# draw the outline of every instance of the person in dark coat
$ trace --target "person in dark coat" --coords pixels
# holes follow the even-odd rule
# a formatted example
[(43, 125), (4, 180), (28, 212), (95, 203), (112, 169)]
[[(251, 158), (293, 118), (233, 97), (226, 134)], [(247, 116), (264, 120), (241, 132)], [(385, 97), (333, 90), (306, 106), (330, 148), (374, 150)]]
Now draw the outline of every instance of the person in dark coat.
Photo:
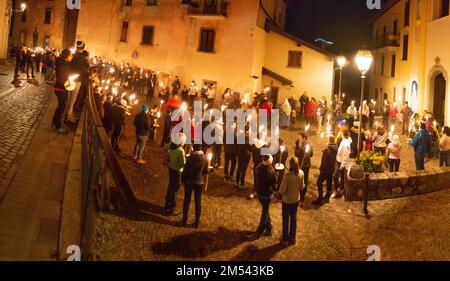
[(26, 58), (24, 50), (24, 48), (22, 47), (16, 49), (15, 54), (16, 62), (14, 74), (14, 83), (18, 78), (19, 80), (20, 75), (19, 72), (22, 67), (22, 65), (26, 63)]
[(301, 118), (306, 118), (306, 107), (309, 102), (309, 98), (307, 92), (304, 92), (302, 96), (301, 96), (299, 100), (300, 104), (300, 113), (298, 117)]
[(189, 92), (189, 90), (186, 85), (184, 85), (181, 93), (181, 97), (183, 102), (188, 102)]
[(236, 145), (237, 151), (237, 162), (236, 183), (236, 187), (240, 189), (246, 189), (245, 182), (247, 169), (252, 155), (251, 148), (248, 137), (245, 138), (245, 143)]
[(82, 111), (89, 89), (89, 77), (90, 73), (89, 68), (89, 53), (85, 49), (82, 53), (82, 57), (85, 59), (82, 61), (83, 65), (83, 73), (81, 83), (81, 87), (76, 99), (74, 106), (74, 109), (80, 112)]
[(103, 126), (106, 132), (107, 133), (111, 132), (112, 128), (113, 116), (112, 108), (113, 110), (113, 99), (112, 95), (108, 95), (104, 104), (103, 105), (103, 109), (104, 113), (102, 121), (103, 121)]
[(160, 116), (159, 109), (158, 105), (154, 105), (150, 111), (149, 114), (149, 121), (150, 125), (149, 136), (149, 143), (154, 143), (155, 139), (155, 134), (157, 129), (159, 125), (159, 118)]
[(31, 78), (35, 79), (34, 68), (34, 59), (35, 55), (33, 51), (29, 49), (26, 53), (26, 67), (27, 79), (30, 79), (30, 76), (29, 71), (31, 67)]
[[(236, 168), (237, 160), (237, 151), (236, 136), (233, 142), (234, 143), (228, 143), (225, 139), (224, 148), (225, 159), (224, 166), (224, 174), (225, 182), (229, 184), (234, 184), (236, 183), (233, 177)], [(226, 130), (235, 130), (230, 128)]]
[(181, 82), (178, 76), (175, 76), (175, 80), (172, 83), (172, 96), (178, 95), (178, 93), (181, 87)]
[(183, 214), (182, 225), (186, 226), (187, 224), (192, 192), (194, 192), (195, 204), (195, 228), (199, 228), (200, 224), (201, 208), (201, 197), (204, 183), (205, 185), (204, 177), (209, 171), (209, 165), (208, 160), (204, 153), (200, 144), (193, 144), (193, 150), (194, 150), (188, 158), (184, 167), (181, 179), (185, 186), (185, 194), (183, 210)]
[(301, 132), (299, 140), (296, 141), (295, 150), (295, 156), (299, 159), (299, 163), (302, 170), (304, 174), (305, 185), (301, 195), (301, 201), (303, 202), (305, 198), (305, 196), (307, 192), (309, 177), (309, 173), (311, 166), (311, 157), (313, 157), (313, 150), (311, 142), (308, 139), (306, 132)]
[(170, 137), (171, 137), (172, 125), (173, 127), (171, 115), (173, 113), (169, 110), (167, 110), (166, 115), (164, 119), (164, 124), (163, 131), (162, 142), (161, 147), (162, 147), (166, 144), (171, 142)]
[[(336, 163), (336, 159), (338, 147), (335, 143), (335, 136), (331, 135), (330, 134), (327, 148), (324, 149), (321, 161), (320, 172), (317, 182), (318, 192), (318, 199), (312, 202), (313, 205), (320, 205), (323, 203), (328, 203), (332, 193), (332, 189), (333, 177), (335, 171)], [(327, 191), (324, 199), (323, 195), (323, 184), (326, 180), (327, 184)]]
[(273, 165), (275, 169), (276, 164), (282, 164), (285, 168), (281, 170), (276, 170), (278, 178), (277, 190), (278, 190), (281, 184), (284, 175), (286, 170), (286, 164), (288, 157), (289, 151), (288, 153), (288, 148), (284, 145), (284, 141), (283, 139), (279, 139), (279, 147), (280, 147), (277, 153), (278, 154), (273, 155), (274, 162)]
[(34, 62), (36, 66), (36, 72), (38, 73), (40, 72), (40, 68), (42, 60), (42, 54), (40, 52), (36, 52), (38, 53), (35, 53)]
[(68, 92), (65, 87), (65, 84), (69, 77), (71, 72), (71, 63), (72, 56), (70, 50), (64, 49), (61, 53), (60, 57), (56, 60), (56, 82), (54, 88), (55, 95), (57, 96), (58, 101), (58, 105), (55, 111), (52, 122), (52, 126), (58, 133), (67, 134), (67, 130), (62, 127), (62, 118), (67, 104), (68, 96)]
[(121, 136), (122, 136), (126, 118), (126, 108), (127, 104), (126, 100), (122, 99), (119, 102), (119, 104), (115, 104), (112, 109), (112, 119), (114, 128), (112, 133), (111, 142), (113, 147), (115, 151), (119, 152), (121, 151), (119, 145)]
[(247, 237), (252, 240), (258, 239), (262, 236), (272, 236), (272, 227), (269, 209), (270, 205), (272, 199), (274, 194), (274, 190), (277, 184), (277, 176), (272, 164), (273, 164), (273, 157), (270, 155), (264, 155), (262, 161), (256, 169), (256, 177), (258, 178), (255, 189), (257, 196), (262, 207), (262, 211), (259, 225), (255, 233), (254, 233)]
[(146, 163), (143, 159), (142, 156), (147, 140), (147, 137), (149, 133), (150, 127), (149, 119), (148, 114), (149, 109), (147, 105), (142, 105), (142, 109), (140, 113), (136, 115), (134, 121), (134, 125), (136, 129), (136, 142), (134, 150), (134, 159), (137, 163), (142, 165)]
[(265, 145), (264, 141), (260, 140), (256, 140), (255, 144), (251, 147), (252, 158), (253, 166), (253, 184), (254, 188), (251, 192), (249, 196), (249, 199), (253, 199), (256, 195), (255, 189), (257, 184), (256, 168), (258, 167), (261, 162), (262, 164), (262, 154), (261, 150)]

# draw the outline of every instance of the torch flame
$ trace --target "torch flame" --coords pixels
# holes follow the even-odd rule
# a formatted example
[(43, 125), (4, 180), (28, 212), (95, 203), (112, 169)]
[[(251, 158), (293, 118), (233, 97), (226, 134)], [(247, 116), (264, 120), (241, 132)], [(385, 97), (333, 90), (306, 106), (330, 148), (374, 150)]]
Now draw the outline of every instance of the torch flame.
[(307, 144), (305, 148), (305, 153), (308, 154), (309, 153), (311, 148), (309, 144)]
[(79, 74), (76, 74), (69, 76), (68, 80), (72, 82), (80, 76)]
[(305, 126), (305, 132), (308, 132), (310, 128), (310, 124), (307, 124), (306, 128)]

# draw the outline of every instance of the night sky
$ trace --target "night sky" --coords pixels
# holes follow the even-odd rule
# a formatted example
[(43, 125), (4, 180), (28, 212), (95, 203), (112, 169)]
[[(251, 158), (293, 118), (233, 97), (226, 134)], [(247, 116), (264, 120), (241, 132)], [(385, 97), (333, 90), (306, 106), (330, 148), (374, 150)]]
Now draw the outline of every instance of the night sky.
[[(337, 55), (344, 54), (351, 63), (343, 70), (343, 82), (342, 86), (343, 92), (349, 97), (344, 101), (347, 106), (353, 98), (357, 100), (360, 94), (360, 74), (352, 60), (356, 53), (362, 46), (364, 42), (371, 43), (371, 30), (370, 19), (374, 17), (378, 11), (376, 10), (369, 10), (366, 5), (366, 0), (286, 0), (288, 8), (287, 10), (286, 29), (289, 33), (293, 34), (309, 42), (314, 43), (314, 39), (321, 38), (334, 42), (334, 46), (328, 48), (328, 50)], [(389, 1), (387, 0), (382, 0), (382, 7)], [(336, 94), (338, 87), (335, 87)], [(338, 80), (336, 75), (336, 84)], [(366, 98), (367, 96), (367, 87), (366, 89)]]
[[(361, 47), (364, 41), (370, 42), (370, 26), (369, 20), (376, 12), (368, 9), (366, 5), (366, 0), (286, 0), (288, 7), (286, 27), (287, 31), (298, 36), (307, 41), (312, 42), (319, 37), (336, 43), (330, 50), (334, 53), (339, 54), (343, 53), (347, 54), (355, 52)], [(383, 0), (382, 3), (387, 1)]]

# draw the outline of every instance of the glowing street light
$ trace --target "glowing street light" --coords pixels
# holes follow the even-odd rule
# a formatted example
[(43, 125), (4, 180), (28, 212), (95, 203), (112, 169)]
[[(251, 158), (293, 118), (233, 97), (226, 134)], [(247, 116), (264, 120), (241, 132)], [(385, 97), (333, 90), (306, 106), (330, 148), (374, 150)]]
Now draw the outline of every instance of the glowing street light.
[(339, 67), (340, 71), (339, 86), (339, 95), (338, 100), (340, 106), (342, 91), (342, 75), (343, 67), (346, 65), (347, 61), (346, 57), (344, 56), (339, 56), (337, 59), (337, 63)]
[[(373, 59), (372, 53), (363, 46), (363, 49), (359, 51), (358, 52), (355, 58), (355, 62), (357, 66), (359, 71), (361, 72), (361, 95), (360, 97), (361, 101), (360, 105), (364, 104), (363, 103), (364, 95), (364, 84), (366, 76), (366, 74), (372, 65)], [(359, 129), (357, 148), (357, 155), (361, 154), (360, 153), (361, 145), (361, 141), (362, 127), (360, 124)], [(360, 112), (359, 116), (362, 116), (362, 106), (360, 106)]]
[(27, 4), (26, 3), (22, 3), (20, 6), (20, 8), (21, 12), (25, 12), (26, 8), (27, 8)]
[(347, 61), (345, 56), (339, 56), (337, 59), (337, 63), (341, 69), (342, 68), (345, 66), (345, 65)]

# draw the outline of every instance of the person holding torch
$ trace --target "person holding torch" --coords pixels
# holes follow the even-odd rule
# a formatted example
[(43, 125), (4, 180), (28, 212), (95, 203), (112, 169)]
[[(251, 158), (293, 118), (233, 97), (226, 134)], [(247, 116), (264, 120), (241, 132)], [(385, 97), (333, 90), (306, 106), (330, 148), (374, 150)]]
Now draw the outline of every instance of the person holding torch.
[(134, 161), (139, 164), (142, 165), (146, 163), (143, 159), (142, 155), (147, 141), (147, 137), (149, 133), (150, 129), (150, 124), (148, 116), (148, 112), (149, 110), (148, 106), (144, 104), (140, 113), (136, 115), (134, 121), (134, 125), (136, 129), (136, 142), (134, 150)]
[(65, 84), (68, 80), (70, 75), (71, 67), (70, 63), (72, 59), (72, 55), (69, 49), (64, 49), (61, 54), (57, 59), (55, 64), (56, 66), (56, 82), (54, 88), (55, 95), (57, 96), (58, 101), (58, 105), (55, 111), (52, 122), (52, 126), (57, 133), (66, 134), (69, 132), (62, 127), (62, 118), (67, 104), (68, 98), (68, 91), (66, 88)]
[(306, 132), (302, 132), (299, 138), (296, 142), (295, 149), (295, 155), (299, 160), (300, 167), (304, 174), (305, 185), (301, 195), (301, 201), (303, 202), (304, 201), (308, 186), (309, 174), (310, 169), (311, 165), (311, 157), (313, 157), (313, 153), (312, 144), (308, 139), (307, 133)]
[[(318, 199), (312, 202), (313, 205), (320, 205), (323, 203), (328, 203), (331, 196), (332, 191), (333, 175), (335, 171), (336, 163), (336, 159), (338, 148), (335, 142), (335, 135), (328, 135), (328, 143), (327, 147), (323, 151), (320, 168), (320, 173), (317, 181), (318, 193)], [(325, 197), (323, 197), (323, 184), (326, 180), (327, 185), (327, 189)]]
[(185, 226), (187, 225), (189, 209), (190, 207), (192, 192), (194, 192), (195, 204), (195, 228), (199, 228), (200, 224), (201, 208), (201, 199), (203, 188), (205, 181), (204, 176), (209, 173), (209, 161), (206, 156), (202, 150), (202, 144), (193, 144), (193, 151), (187, 159), (182, 173), (181, 180), (184, 184), (185, 188), (185, 193), (183, 209), (183, 214), (182, 225)]

